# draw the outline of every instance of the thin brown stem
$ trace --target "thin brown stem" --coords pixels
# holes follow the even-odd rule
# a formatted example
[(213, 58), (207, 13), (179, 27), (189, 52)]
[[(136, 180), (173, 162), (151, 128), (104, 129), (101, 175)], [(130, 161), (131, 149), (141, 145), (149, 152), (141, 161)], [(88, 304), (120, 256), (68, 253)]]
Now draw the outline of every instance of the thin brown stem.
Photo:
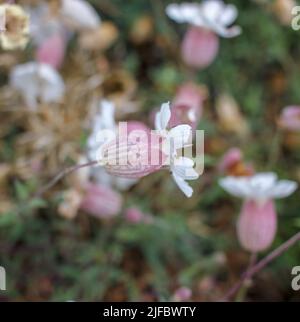
[(245, 280), (252, 278), (255, 274), (262, 270), (265, 267), (271, 262), (282, 254), (295, 244), (300, 241), (300, 232), (296, 234), (265, 257), (256, 264), (253, 266), (247, 269), (242, 275), (240, 280), (228, 291), (226, 295), (222, 300), (223, 301), (228, 301), (242, 286)]
[(59, 181), (65, 176), (73, 172), (82, 168), (92, 166), (98, 164), (98, 161), (90, 161), (90, 162), (82, 164), (72, 166), (67, 168), (63, 170), (59, 173), (43, 187), (39, 189), (35, 195), (35, 197), (40, 197), (47, 191), (51, 188)]
[[(251, 280), (245, 275), (246, 276), (242, 277), (240, 287), (237, 289), (230, 289), (226, 296), (225, 295), (225, 299), (230, 299), (233, 295), (237, 293), (237, 297), (236, 300), (241, 301), (242, 301), (242, 299), (245, 295), (247, 291), (248, 286), (246, 286), (250, 283), (246, 283)], [(257, 253), (252, 253), (250, 256), (248, 265), (246, 271), (249, 271), (255, 264), (257, 260)], [(240, 296), (239, 292), (243, 294)]]

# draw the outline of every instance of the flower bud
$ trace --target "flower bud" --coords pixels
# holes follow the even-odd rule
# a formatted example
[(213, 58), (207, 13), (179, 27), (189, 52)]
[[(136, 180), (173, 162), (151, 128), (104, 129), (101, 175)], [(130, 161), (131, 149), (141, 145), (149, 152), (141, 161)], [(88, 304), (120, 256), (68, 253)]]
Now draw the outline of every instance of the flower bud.
[(191, 126), (193, 130), (195, 130), (201, 117), (203, 108), (203, 102), (206, 98), (207, 94), (204, 88), (197, 85), (193, 83), (186, 83), (179, 88), (173, 101), (171, 110), (170, 127), (174, 127), (181, 124), (187, 124)]
[(36, 54), (36, 59), (38, 62), (48, 64), (57, 69), (58, 68), (62, 65), (64, 59), (65, 53), (65, 41), (63, 37), (58, 33), (54, 34), (43, 42), (38, 48)]
[(240, 149), (238, 148), (230, 148), (224, 155), (219, 163), (218, 168), (219, 172), (222, 173), (233, 176), (249, 176), (254, 175), (255, 171), (252, 165), (244, 162), (244, 157)]
[(128, 208), (125, 212), (125, 217), (128, 222), (133, 223), (139, 223), (143, 221), (144, 215), (138, 208), (132, 207), (133, 208)]
[(126, 137), (119, 136), (115, 139), (104, 145), (101, 152), (100, 161), (103, 165), (106, 171), (110, 174), (116, 176), (128, 178), (140, 178), (154, 172), (159, 170), (164, 164), (166, 157), (162, 152), (160, 148), (161, 142), (161, 137), (155, 134), (140, 130), (131, 131)]
[(263, 251), (269, 247), (272, 243), (275, 237), (277, 226), (277, 218), (275, 209), (274, 202), (270, 200), (260, 204), (258, 202), (251, 200), (246, 200), (243, 205), (242, 209), (237, 225), (237, 230), (239, 241), (243, 248), (253, 253)]
[(300, 106), (288, 106), (283, 109), (283, 110), (279, 120), (279, 125), (283, 128), (290, 131), (300, 131)]
[(243, 158), (241, 150), (238, 148), (232, 148), (228, 150), (222, 158), (220, 163), (219, 164), (218, 168), (221, 173), (225, 173), (232, 168), (235, 164), (240, 162)]
[(186, 287), (179, 287), (174, 293), (173, 297), (175, 301), (180, 301), (178, 302), (185, 301), (186, 301), (190, 299), (192, 295), (192, 290), (190, 288)]
[(196, 68), (204, 68), (210, 65), (214, 60), (218, 52), (219, 48), (219, 39), (217, 35), (213, 32), (209, 30), (199, 27), (191, 26), (188, 30), (184, 37), (182, 44), (181, 51), (183, 60), (188, 66)]
[(99, 218), (108, 218), (112, 217), (116, 215), (120, 212), (122, 205), (122, 199), (121, 195), (109, 188), (105, 186), (97, 184), (89, 184), (86, 190), (86, 193), (81, 203), (80, 208), (89, 214)]

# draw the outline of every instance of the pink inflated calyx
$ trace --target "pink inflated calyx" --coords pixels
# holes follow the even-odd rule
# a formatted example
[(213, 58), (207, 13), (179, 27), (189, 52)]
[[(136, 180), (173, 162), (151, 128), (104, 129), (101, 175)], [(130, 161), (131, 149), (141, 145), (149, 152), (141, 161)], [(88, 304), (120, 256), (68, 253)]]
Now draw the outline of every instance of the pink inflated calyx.
[(199, 27), (194, 26), (190, 26), (186, 33), (182, 42), (181, 51), (183, 61), (190, 67), (202, 69), (207, 67), (213, 62), (217, 55), (219, 48), (219, 39), (217, 35), (213, 32), (207, 29)]
[(262, 203), (252, 200), (246, 200), (243, 205), (238, 221), (237, 226), (237, 230), (239, 241), (243, 248), (249, 251), (254, 253), (258, 252), (263, 251), (269, 247), (272, 243), (275, 237), (276, 232), (277, 228), (277, 217), (273, 200), (266, 201)]
[(126, 129), (125, 134), (119, 133), (116, 139), (113, 140), (104, 145), (102, 149), (102, 159), (101, 161), (107, 172), (111, 175), (128, 178), (140, 178), (157, 171), (163, 166), (166, 160), (166, 156), (161, 152), (161, 147), (162, 137), (147, 130), (137, 129), (129, 131)]
[(206, 98), (206, 94), (203, 88), (193, 83), (187, 83), (181, 86), (180, 86), (172, 103), (171, 110), (171, 117), (169, 123), (170, 127), (174, 127), (181, 124), (187, 124), (191, 126), (194, 131), (196, 129), (202, 115), (203, 106), (203, 102)]
[(121, 210), (122, 204), (122, 198), (120, 194), (110, 188), (103, 185), (95, 184), (90, 183), (86, 188), (85, 195), (81, 203), (80, 208), (89, 214), (99, 218), (108, 218), (113, 217), (118, 214)]
[(36, 59), (38, 62), (48, 64), (57, 69), (60, 68), (63, 62), (65, 55), (65, 51), (66, 43), (64, 37), (59, 33), (55, 33), (48, 38), (43, 41), (39, 46), (36, 51)]

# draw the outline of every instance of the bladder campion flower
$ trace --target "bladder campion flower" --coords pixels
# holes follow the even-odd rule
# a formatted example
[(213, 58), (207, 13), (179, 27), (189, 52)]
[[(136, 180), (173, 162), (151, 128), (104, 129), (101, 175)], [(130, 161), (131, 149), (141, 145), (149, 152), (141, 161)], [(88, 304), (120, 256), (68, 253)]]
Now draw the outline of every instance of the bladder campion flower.
[(166, 7), (166, 12), (169, 17), (178, 23), (188, 23), (190, 26), (183, 40), (181, 50), (183, 59), (186, 64), (192, 67), (199, 68), (204, 68), (211, 64), (217, 55), (219, 48), (219, 36), (227, 38), (235, 37), (241, 33), (241, 28), (237, 26), (228, 27), (233, 23), (237, 16), (237, 8), (233, 5), (226, 5), (220, 0), (212, 0), (208, 1), (204, 1), (201, 3), (193, 3), (171, 4)]
[[(167, 129), (171, 118), (171, 113), (169, 103), (163, 103), (160, 110), (156, 115), (155, 122), (156, 129), (165, 140), (166, 145), (163, 144), (163, 150), (169, 158), (170, 169), (172, 176), (174, 180), (178, 186), (187, 197), (192, 197), (193, 190), (188, 184), (185, 180), (194, 180), (199, 177), (198, 173), (194, 169), (194, 161), (187, 157), (183, 157), (178, 155), (178, 150), (182, 149), (188, 145), (192, 130), (191, 126), (186, 124), (177, 125), (169, 130)], [(165, 145), (166, 149), (164, 149)]]
[(277, 224), (277, 217), (274, 203), (274, 199), (284, 198), (292, 194), (297, 188), (297, 183), (289, 180), (277, 180), (277, 175), (271, 172), (269, 173), (259, 173), (249, 177), (227, 177), (220, 180), (220, 184), (222, 188), (234, 196), (243, 198), (244, 202), (242, 208), (237, 224), (237, 232), (239, 240), (243, 248), (254, 253), (267, 249), (272, 243), (276, 234)]

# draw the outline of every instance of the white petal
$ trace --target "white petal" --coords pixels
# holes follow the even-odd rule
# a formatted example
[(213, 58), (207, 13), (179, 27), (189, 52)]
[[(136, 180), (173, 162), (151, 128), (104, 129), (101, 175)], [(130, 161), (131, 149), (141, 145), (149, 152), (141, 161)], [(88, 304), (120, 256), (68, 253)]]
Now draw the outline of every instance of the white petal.
[(100, 18), (96, 11), (87, 1), (81, 0), (63, 0), (62, 4), (61, 13), (63, 17), (73, 24), (79, 27), (86, 28), (97, 28), (100, 24)]
[(166, 7), (166, 13), (169, 17), (170, 18), (177, 22), (177, 23), (181, 23), (186, 22), (182, 14), (181, 10), (181, 6), (177, 4), (171, 4)]
[(160, 131), (164, 130), (161, 128), (161, 120), (160, 111), (156, 113), (155, 116), (155, 129), (159, 131)]
[(247, 178), (239, 177), (241, 178), (233, 177), (227, 177), (219, 180), (219, 185), (226, 191), (234, 196), (244, 198), (251, 198), (251, 190), (249, 187), (249, 182)]
[(173, 173), (172, 175), (175, 182), (182, 192), (189, 198), (191, 197), (193, 193), (193, 189), (189, 186), (187, 182), (186, 182), (180, 177)]
[(191, 159), (186, 157), (180, 157), (178, 158), (174, 158), (173, 164), (171, 167), (171, 171), (178, 176), (185, 180), (194, 180), (199, 178), (199, 174), (197, 173), (193, 167), (195, 162)]
[(103, 100), (100, 102), (101, 114), (101, 124), (104, 130), (105, 129), (110, 129), (114, 130), (116, 126), (114, 115), (115, 113), (115, 107), (113, 102), (107, 100)]
[(226, 26), (230, 25), (236, 20), (238, 13), (237, 8), (233, 5), (229, 5), (231, 4), (227, 5), (226, 5), (219, 19), (222, 24)]
[(163, 103), (161, 106), (160, 115), (159, 113), (160, 121), (160, 125), (162, 130), (167, 128), (168, 123), (171, 117), (170, 105), (169, 101), (168, 103)]
[(235, 196), (251, 199), (259, 201), (263, 201), (276, 198), (283, 198), (288, 196), (294, 192), (297, 188), (297, 183), (287, 180), (282, 180), (277, 182), (277, 174), (269, 172), (271, 173), (259, 173), (251, 177), (228, 177), (220, 180), (219, 184), (228, 192)]
[(34, 108), (37, 104), (37, 99), (41, 98), (43, 102), (48, 103), (53, 102), (57, 102), (63, 96), (65, 88), (64, 83), (61, 77), (57, 71), (49, 65), (45, 64), (39, 64), (35, 62), (31, 62), (16, 66), (12, 71), (10, 76), (10, 80), (11, 86), (15, 88), (21, 92), (26, 101), (27, 105)]
[(179, 149), (184, 147), (188, 142), (192, 132), (192, 130), (191, 126), (184, 124), (180, 125), (179, 125), (173, 128), (169, 131), (168, 138), (171, 142), (170, 143), (174, 148), (175, 149)]
[(296, 190), (298, 186), (296, 182), (287, 180), (280, 180), (273, 189), (270, 190), (269, 194), (271, 198), (282, 198), (287, 197), (292, 194)]
[(249, 187), (251, 191), (251, 196), (254, 198), (260, 198), (258, 199), (264, 198), (268, 198), (271, 190), (275, 186), (277, 178), (277, 174), (270, 172), (268, 173), (259, 173), (249, 178)]
[(172, 19), (178, 23), (191, 23), (191, 24), (196, 20), (194, 19), (200, 18), (199, 11), (200, 13), (200, 5), (198, 4), (188, 3), (184, 3), (182, 4), (171, 4), (167, 6), (166, 10), (166, 14)]
[(208, 1), (204, 1), (201, 6), (201, 12), (206, 22), (215, 22), (219, 20), (221, 16), (224, 9), (224, 4), (222, 1), (216, 0), (212, 0)]
[(241, 35), (242, 29), (238, 26), (233, 26), (229, 28), (222, 26), (224, 25), (211, 23), (210, 26), (212, 30), (216, 32), (219, 36), (226, 38), (232, 38), (238, 36), (240, 33)]
[(39, 68), (40, 88), (40, 94), (42, 99), (45, 103), (56, 102), (60, 100), (60, 99), (63, 95), (65, 90), (65, 86), (63, 81), (61, 77), (57, 71), (49, 65), (45, 64), (39, 64)]
[(232, 24), (235, 19), (236, 19), (237, 15), (237, 8), (233, 5), (225, 5), (222, 1), (216, 0), (209, 0), (211, 1), (206, 1), (202, 3), (201, 9), (201, 13), (206, 27), (217, 33), (220, 36), (227, 38), (235, 37), (241, 33), (241, 27), (235, 26), (228, 28), (228, 25)]

